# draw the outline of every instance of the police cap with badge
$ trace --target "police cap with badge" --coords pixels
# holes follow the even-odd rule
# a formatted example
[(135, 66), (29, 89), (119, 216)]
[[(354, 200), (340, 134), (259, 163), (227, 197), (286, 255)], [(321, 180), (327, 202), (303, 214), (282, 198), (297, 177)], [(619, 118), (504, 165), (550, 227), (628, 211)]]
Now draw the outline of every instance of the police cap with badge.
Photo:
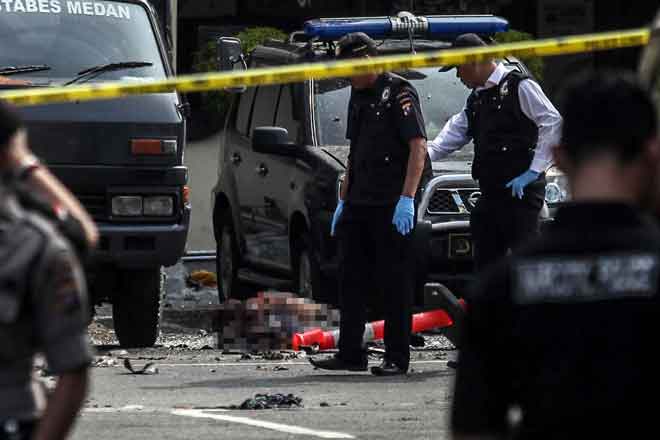
[[(486, 42), (476, 34), (472, 33), (467, 33), (458, 36), (452, 44), (451, 48), (459, 48), (478, 47), (487, 46)], [(447, 65), (439, 69), (440, 72), (446, 72), (452, 69), (458, 67), (455, 65)]]
[(363, 32), (354, 32), (344, 36), (337, 42), (336, 51), (336, 59), (344, 59), (357, 58), (367, 56), (374, 56), (378, 54), (378, 49), (375, 42)]

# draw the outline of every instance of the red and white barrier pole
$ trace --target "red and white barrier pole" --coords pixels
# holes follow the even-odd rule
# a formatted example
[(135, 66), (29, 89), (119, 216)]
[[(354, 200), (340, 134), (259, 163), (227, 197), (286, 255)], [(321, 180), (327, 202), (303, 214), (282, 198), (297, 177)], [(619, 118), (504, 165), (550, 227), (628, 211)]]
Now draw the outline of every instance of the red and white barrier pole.
[[(307, 346), (318, 345), (320, 350), (334, 349), (338, 346), (339, 338), (339, 330), (325, 331), (319, 328), (316, 328), (303, 333), (297, 333), (293, 335), (292, 342), (293, 349), (297, 351), (303, 346)], [(453, 321), (445, 310), (440, 309), (421, 313), (413, 315), (412, 324), (412, 332), (417, 333), (436, 328), (444, 328), (453, 325)], [(363, 344), (384, 338), (384, 320), (367, 323), (365, 326), (365, 331), (363, 337)]]

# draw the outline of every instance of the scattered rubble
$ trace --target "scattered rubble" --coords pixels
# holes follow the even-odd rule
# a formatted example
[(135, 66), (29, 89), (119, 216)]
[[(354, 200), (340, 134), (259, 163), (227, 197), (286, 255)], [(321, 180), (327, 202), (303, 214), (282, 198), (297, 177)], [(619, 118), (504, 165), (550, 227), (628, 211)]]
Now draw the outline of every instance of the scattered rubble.
[(92, 363), (92, 367), (102, 368), (111, 367), (116, 367), (119, 365), (118, 360), (110, 356), (99, 356), (101, 357), (96, 357), (94, 361)]
[(229, 407), (230, 409), (251, 410), (294, 408), (301, 408), (303, 407), (302, 403), (303, 399), (292, 394), (288, 394), (286, 395), (278, 393), (279, 394), (257, 394), (252, 398), (246, 399), (240, 406), (233, 405)]

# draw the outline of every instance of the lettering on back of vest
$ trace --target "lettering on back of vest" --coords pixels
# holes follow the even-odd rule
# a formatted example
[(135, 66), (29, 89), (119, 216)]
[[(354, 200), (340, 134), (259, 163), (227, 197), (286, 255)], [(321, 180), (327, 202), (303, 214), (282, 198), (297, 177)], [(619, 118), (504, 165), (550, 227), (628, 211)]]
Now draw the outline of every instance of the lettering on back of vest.
[(649, 298), (656, 295), (658, 284), (659, 257), (651, 254), (620, 254), (611, 255), (571, 258), (551, 258), (527, 259), (514, 264), (512, 269), (513, 299), (516, 304), (555, 303), (576, 303), (615, 300), (630, 298)]

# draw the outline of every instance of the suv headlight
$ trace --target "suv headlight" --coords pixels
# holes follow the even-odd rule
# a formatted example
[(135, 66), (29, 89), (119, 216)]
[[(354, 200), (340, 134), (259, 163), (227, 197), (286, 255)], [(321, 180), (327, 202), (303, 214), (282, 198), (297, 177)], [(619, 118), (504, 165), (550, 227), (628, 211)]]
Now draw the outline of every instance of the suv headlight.
[(567, 178), (564, 174), (555, 167), (551, 167), (546, 173), (546, 180), (547, 182), (545, 192), (545, 200), (548, 205), (555, 205), (570, 200), (570, 195)]

